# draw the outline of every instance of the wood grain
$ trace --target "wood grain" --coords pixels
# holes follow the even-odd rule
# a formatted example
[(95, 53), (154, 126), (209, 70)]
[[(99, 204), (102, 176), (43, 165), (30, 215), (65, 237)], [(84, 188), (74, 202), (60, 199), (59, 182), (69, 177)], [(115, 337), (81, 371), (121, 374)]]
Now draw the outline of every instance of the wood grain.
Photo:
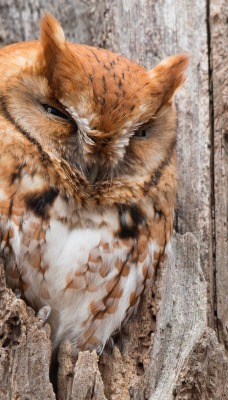
[(4, 270), (0, 258), (0, 361), (0, 400), (33, 399), (42, 400), (53, 400), (56, 398), (49, 380), (49, 370), (51, 355), (50, 329), (47, 324), (44, 328), (35, 317), (33, 310), (26, 306), (23, 300), (17, 299), (10, 289), (5, 288)]
[(46, 11), (51, 12), (56, 18), (60, 20), (67, 38), (70, 41), (76, 41), (82, 43), (87, 43), (91, 42), (91, 36), (88, 27), (87, 5), (81, 0), (77, 0), (77, 3), (71, 0), (27, 0), (23, 1), (11, 0), (0, 0), (0, 46), (16, 42), (32, 40), (39, 38), (39, 23), (41, 15)]
[(210, 8), (210, 29), (211, 51), (210, 63), (211, 69), (211, 88), (212, 128), (212, 135), (214, 154), (212, 161), (212, 172), (214, 183), (213, 210), (212, 214), (214, 227), (214, 251), (215, 273), (216, 302), (219, 338), (228, 351), (228, 222), (228, 123), (228, 87), (227, 83), (228, 71), (228, 25), (227, 21), (228, 15), (228, 4), (226, 0), (212, 0)]

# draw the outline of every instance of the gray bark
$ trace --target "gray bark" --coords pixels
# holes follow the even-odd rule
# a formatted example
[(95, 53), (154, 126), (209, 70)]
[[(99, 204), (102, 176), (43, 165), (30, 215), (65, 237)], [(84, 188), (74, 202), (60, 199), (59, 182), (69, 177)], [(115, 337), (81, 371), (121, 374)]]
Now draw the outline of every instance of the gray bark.
[(49, 369), (51, 353), (51, 344), (49, 338), (50, 330), (48, 326), (42, 327), (39, 322), (35, 317), (32, 309), (27, 308), (23, 300), (17, 299), (10, 289), (5, 288), (5, 283), (4, 272), (0, 261), (0, 364), (0, 400), (14, 400), (18, 399), (23, 400), (29, 399), (46, 400), (54, 400), (55, 396), (49, 380)]
[[(146, 294), (136, 317), (125, 326), (117, 337), (114, 348), (107, 347), (98, 362), (97, 354), (85, 352), (80, 354), (76, 364), (69, 343), (64, 343), (59, 351), (58, 400), (106, 400), (144, 399), (157, 400), (221, 400), (228, 399), (228, 305), (227, 181), (228, 142), (227, 125), (228, 91), (226, 82), (228, 73), (228, 27), (227, 23), (228, 5), (226, 0), (186, 0), (182, 1), (160, 0), (118, 0), (114, 2), (110, 0), (45, 0), (0, 0), (0, 46), (14, 42), (38, 38), (40, 14), (46, 9), (53, 13), (61, 22), (68, 40), (105, 47), (128, 57), (150, 68), (167, 56), (179, 52), (188, 52), (192, 56), (186, 83), (176, 97), (178, 116), (177, 130), (179, 175), (180, 181), (176, 222), (176, 229), (180, 235), (175, 235), (173, 242), (175, 256), (159, 269), (155, 284)], [(48, 376), (51, 348), (48, 326), (42, 327), (35, 317), (33, 311), (7, 289), (2, 274), (0, 297), (0, 399), (56, 399)]]
[(82, 43), (87, 43), (91, 42), (91, 36), (88, 27), (88, 13), (87, 6), (83, 1), (63, 0), (0, 0), (0, 46), (17, 42), (38, 39), (39, 37), (39, 22), (42, 15), (46, 10), (50, 12), (60, 20), (67, 38), (70, 41), (76, 41)]
[(213, 146), (212, 167), (214, 171), (213, 179), (214, 191), (212, 210), (214, 242), (214, 261), (216, 296), (216, 305), (219, 338), (228, 352), (228, 253), (228, 237), (227, 233), (228, 227), (228, 87), (227, 83), (228, 71), (228, 26), (227, 22), (228, 10), (228, 4), (226, 0), (213, 1), (211, 5), (210, 10), (211, 57), (210, 58), (210, 64), (212, 80), (211, 81), (211, 92), (212, 124), (212, 138)]

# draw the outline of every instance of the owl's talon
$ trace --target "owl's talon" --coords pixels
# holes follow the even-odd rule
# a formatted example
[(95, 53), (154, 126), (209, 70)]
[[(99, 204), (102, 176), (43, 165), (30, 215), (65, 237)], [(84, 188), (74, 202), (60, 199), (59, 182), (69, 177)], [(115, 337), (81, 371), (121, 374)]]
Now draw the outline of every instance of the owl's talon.
[(14, 293), (17, 299), (21, 299), (22, 295), (20, 289), (19, 288), (15, 288), (14, 291)]
[(49, 306), (44, 306), (40, 308), (37, 313), (37, 317), (42, 324), (44, 325), (49, 317), (51, 313), (51, 307)]
[(134, 388), (135, 387), (131, 386), (129, 388), (129, 393), (130, 399), (134, 399)]
[(97, 355), (100, 356), (101, 356), (101, 355), (103, 352), (104, 346), (98, 346), (96, 350)]
[(113, 337), (111, 336), (108, 341), (108, 344), (112, 351), (114, 349), (115, 345), (115, 343)]

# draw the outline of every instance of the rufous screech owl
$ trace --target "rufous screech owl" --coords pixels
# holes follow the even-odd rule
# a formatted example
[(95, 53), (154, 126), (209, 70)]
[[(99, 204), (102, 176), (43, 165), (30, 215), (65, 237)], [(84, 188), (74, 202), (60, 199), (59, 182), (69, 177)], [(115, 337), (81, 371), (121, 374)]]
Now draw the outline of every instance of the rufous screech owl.
[(145, 288), (152, 282), (158, 262), (170, 251), (170, 239), (172, 232), (177, 184), (175, 144), (175, 113), (173, 98), (175, 91), (184, 81), (184, 75), (189, 59), (184, 53), (166, 59), (150, 71), (141, 66), (107, 50), (67, 42), (61, 27), (52, 15), (45, 14), (41, 22), (41, 36), (39, 41), (19, 43), (0, 49), (0, 230), (1, 252), (4, 262), (8, 284), (14, 289), (19, 288), (22, 295), (36, 311), (46, 305), (52, 309), (48, 319), (51, 329), (54, 349), (65, 339), (71, 340), (75, 353), (84, 349), (103, 348), (106, 342), (136, 310)]

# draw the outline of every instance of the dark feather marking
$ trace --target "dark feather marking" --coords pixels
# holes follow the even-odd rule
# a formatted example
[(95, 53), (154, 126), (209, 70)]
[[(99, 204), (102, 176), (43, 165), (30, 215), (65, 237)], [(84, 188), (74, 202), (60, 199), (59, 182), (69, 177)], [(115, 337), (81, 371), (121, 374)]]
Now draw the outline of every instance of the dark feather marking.
[(107, 85), (106, 81), (105, 76), (102, 76), (103, 90), (104, 88), (104, 94), (107, 94)]
[[(119, 237), (122, 238), (137, 238), (139, 234), (139, 225), (143, 224), (145, 220), (145, 218), (140, 209), (137, 205), (129, 205), (121, 204), (116, 208), (118, 208), (119, 218), (120, 228)], [(130, 214), (132, 221), (132, 222), (129, 226), (128, 223), (127, 218), (127, 214)]]
[(48, 190), (40, 194), (41, 193), (36, 193), (27, 197), (25, 201), (28, 208), (33, 211), (38, 216), (43, 218), (47, 217), (47, 208), (53, 203), (59, 192), (59, 190), (55, 188), (49, 188)]
[(117, 100), (113, 107), (113, 110), (116, 110), (117, 109), (119, 105), (118, 100)]
[(89, 49), (92, 53), (96, 59), (99, 64), (100, 62), (100, 61), (97, 56), (95, 52), (90, 48)]
[(25, 165), (24, 163), (21, 164), (16, 166), (16, 167), (13, 173), (11, 174), (10, 179), (10, 184), (12, 185), (15, 181), (16, 179), (20, 178), (21, 172)]
[(140, 209), (136, 204), (131, 204), (133, 205), (128, 206), (133, 222), (138, 225), (143, 224), (145, 221), (145, 217)]
[(150, 180), (151, 185), (156, 187), (159, 182), (162, 175), (162, 171), (167, 164), (168, 166), (167, 162), (164, 162), (160, 168), (160, 169), (155, 170), (154, 174), (153, 175)]
[(104, 69), (107, 69), (105, 70), (110, 71), (112, 69), (110, 68), (105, 64), (103, 64)]
[(8, 219), (11, 219), (12, 214), (13, 202), (13, 198), (11, 198), (8, 212)]

